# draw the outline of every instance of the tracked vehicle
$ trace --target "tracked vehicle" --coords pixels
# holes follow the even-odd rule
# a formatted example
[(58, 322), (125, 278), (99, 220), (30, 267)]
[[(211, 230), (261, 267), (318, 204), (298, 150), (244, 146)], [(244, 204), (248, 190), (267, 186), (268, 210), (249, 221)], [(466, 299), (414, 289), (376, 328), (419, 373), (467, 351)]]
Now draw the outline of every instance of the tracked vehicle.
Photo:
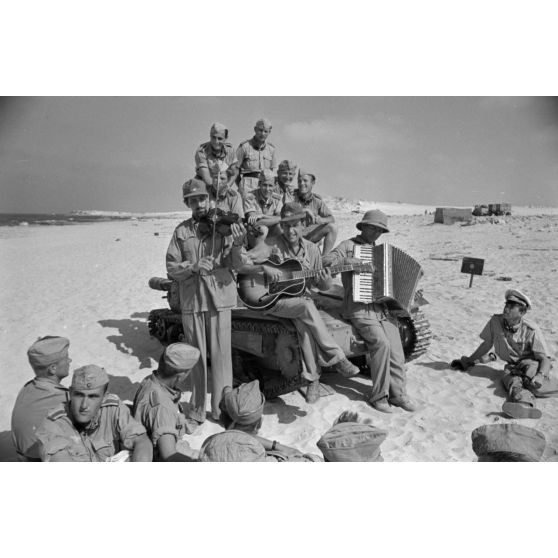
[[(232, 350), (234, 382), (239, 383), (258, 379), (267, 400), (295, 390), (306, 385), (306, 380), (302, 376), (304, 364), (298, 339), (298, 333), (291, 320), (264, 315), (261, 311), (247, 309), (239, 299), (237, 307), (232, 310)], [(361, 368), (363, 373), (368, 373), (366, 344), (351, 324), (341, 319), (343, 292), (341, 285), (335, 285), (329, 292), (312, 292), (312, 298), (332, 336), (352, 362)], [(177, 283), (169, 279), (154, 277), (148, 282), (151, 288), (164, 292), (170, 308), (155, 309), (150, 312), (148, 320), (149, 333), (164, 345), (183, 340), (183, 332)], [(430, 325), (420, 308), (427, 303), (417, 290), (411, 312), (396, 311), (401, 339), (407, 362), (418, 358), (428, 350), (431, 337)]]

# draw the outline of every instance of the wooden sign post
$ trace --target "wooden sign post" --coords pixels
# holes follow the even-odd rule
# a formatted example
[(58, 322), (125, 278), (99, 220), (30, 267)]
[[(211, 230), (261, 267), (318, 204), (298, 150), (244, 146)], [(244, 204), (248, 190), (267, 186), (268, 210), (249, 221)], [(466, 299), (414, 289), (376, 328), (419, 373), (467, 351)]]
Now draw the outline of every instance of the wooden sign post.
[(484, 260), (477, 258), (464, 257), (462, 263), (461, 272), (470, 274), (470, 279), (469, 288), (471, 288), (473, 283), (473, 275), (482, 275), (484, 264)]

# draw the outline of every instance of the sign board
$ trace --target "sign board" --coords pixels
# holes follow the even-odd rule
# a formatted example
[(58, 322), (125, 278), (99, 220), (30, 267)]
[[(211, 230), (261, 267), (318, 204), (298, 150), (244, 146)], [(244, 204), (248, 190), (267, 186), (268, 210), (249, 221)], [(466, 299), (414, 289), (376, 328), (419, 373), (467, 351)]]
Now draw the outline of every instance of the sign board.
[(464, 257), (462, 263), (461, 272), (464, 273), (470, 274), (470, 279), (469, 288), (473, 287), (472, 286), (473, 280), (474, 275), (482, 275), (484, 264), (484, 260), (479, 258)]

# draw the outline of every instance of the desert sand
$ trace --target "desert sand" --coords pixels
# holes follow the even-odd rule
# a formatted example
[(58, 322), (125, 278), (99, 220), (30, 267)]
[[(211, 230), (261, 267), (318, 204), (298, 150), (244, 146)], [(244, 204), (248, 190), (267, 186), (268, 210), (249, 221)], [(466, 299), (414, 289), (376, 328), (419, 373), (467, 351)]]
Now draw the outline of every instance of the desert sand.
[[(450, 360), (472, 352), (479, 342), (478, 335), (491, 315), (502, 311), (505, 289), (516, 287), (526, 292), (533, 300), (533, 309), (527, 316), (538, 323), (545, 336), (554, 360), (558, 354), (557, 320), (558, 306), (558, 208), (515, 208), (512, 217), (477, 219), (471, 226), (433, 224), (432, 206), (347, 201), (338, 198), (328, 200), (339, 225), (339, 240), (352, 236), (363, 211), (375, 207), (389, 214), (391, 232), (381, 239), (403, 249), (420, 262), (426, 272), (419, 286), (429, 303), (424, 309), (434, 333), (429, 352), (408, 365), (408, 392), (423, 408), (412, 415), (397, 408), (391, 416), (374, 411), (365, 401), (370, 378), (344, 379), (336, 374), (324, 374), (323, 382), (333, 387), (336, 393), (308, 406), (298, 391), (267, 402), (261, 435), (318, 455), (316, 441), (343, 409), (354, 410), (390, 433), (381, 450), (386, 461), (474, 461), (470, 438), (471, 431), (482, 424), (512, 421), (500, 413), (505, 394), (500, 382), (503, 364), (500, 360), (462, 373), (448, 369)], [(20, 387), (34, 375), (26, 359), (26, 350), (37, 337), (49, 334), (68, 336), (73, 369), (92, 362), (106, 368), (111, 378), (110, 390), (125, 400), (132, 400), (140, 381), (154, 369), (162, 348), (158, 341), (149, 336), (146, 323), (149, 310), (167, 306), (160, 293), (149, 288), (146, 281), (153, 276), (165, 276), (165, 251), (174, 228), (187, 214), (157, 215), (126, 221), (59, 226), (0, 227), (1, 335), (2, 375), (0, 381), (0, 460), (16, 460), (10, 434), (10, 413)], [(552, 458), (558, 445), (558, 399), (538, 400), (543, 414), (541, 419), (520, 421), (544, 432), (549, 443), (546, 456)], [(459, 273), (463, 256), (485, 258), (484, 274), (474, 278), (473, 288), (469, 288), (469, 276)], [(192, 447), (199, 448), (206, 437), (223, 428), (209, 419), (195, 435), (188, 438)], [(556, 376), (556, 360), (551, 375)]]

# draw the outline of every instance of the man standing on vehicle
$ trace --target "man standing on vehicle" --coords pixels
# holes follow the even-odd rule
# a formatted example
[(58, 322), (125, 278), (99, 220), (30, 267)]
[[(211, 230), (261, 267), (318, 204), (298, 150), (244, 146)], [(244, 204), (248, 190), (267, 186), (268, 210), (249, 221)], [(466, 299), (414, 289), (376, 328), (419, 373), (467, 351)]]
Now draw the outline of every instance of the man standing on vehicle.
[(222, 123), (215, 123), (211, 126), (210, 133), (210, 141), (204, 143), (199, 146), (195, 153), (196, 177), (203, 181), (208, 187), (212, 185), (213, 181), (212, 173), (216, 168), (221, 169), (226, 169), (231, 168), (232, 173), (231, 183), (233, 183), (237, 173), (236, 169), (237, 165), (236, 153), (231, 143), (227, 142), (228, 136), (228, 130)]

